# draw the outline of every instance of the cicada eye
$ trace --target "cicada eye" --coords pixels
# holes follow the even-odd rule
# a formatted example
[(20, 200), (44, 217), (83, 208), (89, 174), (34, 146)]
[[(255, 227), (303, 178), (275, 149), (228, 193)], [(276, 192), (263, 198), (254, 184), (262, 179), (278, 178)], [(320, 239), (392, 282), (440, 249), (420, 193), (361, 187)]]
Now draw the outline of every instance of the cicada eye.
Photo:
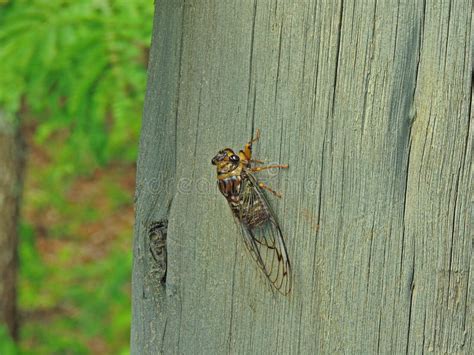
[(235, 155), (231, 155), (229, 159), (233, 162), (238, 162), (240, 159), (237, 155), (233, 154)]

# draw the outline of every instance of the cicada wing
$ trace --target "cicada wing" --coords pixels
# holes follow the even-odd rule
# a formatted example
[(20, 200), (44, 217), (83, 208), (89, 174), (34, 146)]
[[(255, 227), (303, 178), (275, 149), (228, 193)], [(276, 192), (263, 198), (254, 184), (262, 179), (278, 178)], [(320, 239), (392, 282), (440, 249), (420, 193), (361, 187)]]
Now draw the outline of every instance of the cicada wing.
[(243, 180), (241, 190), (241, 201), (239, 215), (236, 216), (240, 223), (244, 243), (259, 267), (276, 290), (285, 295), (289, 293), (291, 289), (292, 283), (291, 267), (281, 230), (279, 226), (276, 218), (262, 190), (253, 175), (249, 175)]

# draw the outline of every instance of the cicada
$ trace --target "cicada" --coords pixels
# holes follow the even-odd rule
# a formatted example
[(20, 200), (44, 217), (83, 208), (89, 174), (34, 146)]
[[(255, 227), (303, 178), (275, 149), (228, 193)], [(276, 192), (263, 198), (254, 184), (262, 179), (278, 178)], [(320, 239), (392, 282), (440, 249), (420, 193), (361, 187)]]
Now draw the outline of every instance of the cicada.
[(282, 165), (252, 166), (256, 164), (260, 164), (264, 161), (252, 159), (252, 145), (260, 138), (260, 131), (257, 129), (255, 138), (249, 141), (237, 155), (231, 148), (226, 148), (218, 152), (211, 162), (217, 169), (218, 188), (225, 197), (238, 224), (245, 245), (260, 269), (274, 288), (284, 295), (289, 293), (292, 285), (291, 266), (281, 229), (276, 217), (269, 204), (264, 189), (281, 198), (281, 194), (273, 190), (262, 182), (258, 181), (254, 174), (264, 170), (276, 168), (288, 168), (288, 165)]

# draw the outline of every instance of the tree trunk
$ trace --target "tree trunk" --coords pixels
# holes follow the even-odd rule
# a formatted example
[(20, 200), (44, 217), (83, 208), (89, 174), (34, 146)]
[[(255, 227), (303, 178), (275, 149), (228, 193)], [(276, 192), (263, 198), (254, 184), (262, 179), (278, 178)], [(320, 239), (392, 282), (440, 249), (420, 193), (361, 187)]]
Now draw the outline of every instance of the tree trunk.
[[(155, 21), (138, 167), (133, 283), (133, 314), (131, 346), (132, 354), (179, 353), (423, 353), (473, 353), (473, 303), (472, 122), (472, 1), (250, 1), (191, 1), (157, 0)], [(266, 179), (273, 188), (284, 193), (281, 200), (268, 196), (283, 229), (293, 269), (294, 287), (289, 297), (271, 293), (246, 251), (225, 199), (217, 192), (215, 167), (209, 161), (221, 147), (241, 148), (257, 129), (261, 128), (262, 138), (254, 147), (254, 157), (290, 164), (290, 168)]]
[(18, 335), (18, 322), (16, 302), (17, 261), (18, 227), (20, 202), (22, 191), (23, 155), (23, 148), (20, 133), (17, 122), (6, 115), (4, 112), (0, 111), (0, 224), (0, 273), (1, 277), (0, 290), (0, 325), (6, 325), (13, 339), (17, 339)]

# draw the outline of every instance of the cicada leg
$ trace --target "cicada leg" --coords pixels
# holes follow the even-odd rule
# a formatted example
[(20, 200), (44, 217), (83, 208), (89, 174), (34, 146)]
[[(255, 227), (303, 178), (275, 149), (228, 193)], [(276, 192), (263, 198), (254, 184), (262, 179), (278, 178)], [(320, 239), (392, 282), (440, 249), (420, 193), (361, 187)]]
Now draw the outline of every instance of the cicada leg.
[(282, 194), (272, 189), (268, 186), (262, 182), (259, 182), (258, 185), (260, 187), (264, 189), (265, 189), (273, 194), (279, 198), (283, 197), (282, 196)]
[(279, 165), (271, 165), (258, 167), (250, 168), (250, 171), (253, 172), (257, 172), (269, 169), (278, 168), (287, 168), (289, 167), (288, 164), (283, 164)]
[(246, 144), (243, 151), (240, 151), (243, 153), (247, 160), (251, 161), (252, 151), (252, 144), (258, 141), (260, 137), (260, 131), (261, 130), (257, 129), (255, 138), (254, 138)]

